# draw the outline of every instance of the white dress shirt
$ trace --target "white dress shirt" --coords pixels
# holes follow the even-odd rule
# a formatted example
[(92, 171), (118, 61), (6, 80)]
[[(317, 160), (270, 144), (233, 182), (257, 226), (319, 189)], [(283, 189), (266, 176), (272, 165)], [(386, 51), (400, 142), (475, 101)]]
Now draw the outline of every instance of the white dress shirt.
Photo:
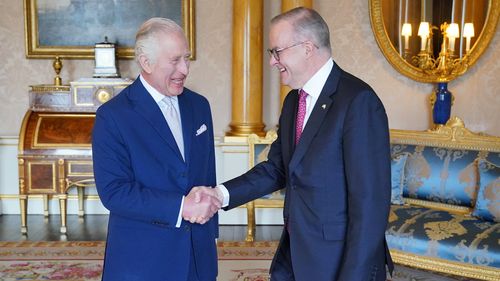
[(302, 129), (304, 130), (306, 124), (319, 97), (324, 86), (329, 76), (334, 64), (332, 59), (330, 58), (303, 86), (302, 90), (306, 92), (308, 95), (306, 99), (306, 114), (304, 120), (303, 127)]
[[(147, 91), (152, 97), (161, 109), (159, 105), (160, 101), (166, 96), (162, 94), (152, 86), (141, 76), (139, 76), (140, 80)], [(176, 110), (180, 113), (180, 110), (177, 96), (170, 96), (171, 98), (172, 103)]]

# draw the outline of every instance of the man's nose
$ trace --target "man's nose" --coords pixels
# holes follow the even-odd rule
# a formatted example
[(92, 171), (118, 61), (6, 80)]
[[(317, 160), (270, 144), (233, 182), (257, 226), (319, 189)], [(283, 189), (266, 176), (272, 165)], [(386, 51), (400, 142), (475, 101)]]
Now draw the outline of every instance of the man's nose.
[(276, 59), (272, 54), (269, 58), (269, 64), (270, 66), (274, 66), (280, 62), (277, 60)]
[(178, 71), (185, 75), (187, 75), (189, 71), (189, 61), (184, 60), (179, 64)]

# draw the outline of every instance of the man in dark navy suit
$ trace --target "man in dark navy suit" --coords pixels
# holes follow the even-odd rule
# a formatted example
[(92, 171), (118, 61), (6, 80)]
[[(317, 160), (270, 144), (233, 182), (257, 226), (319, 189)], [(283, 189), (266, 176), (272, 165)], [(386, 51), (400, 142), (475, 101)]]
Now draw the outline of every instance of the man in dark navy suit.
[[(386, 280), (386, 264), (393, 268), (385, 239), (385, 232), (390, 205), (390, 162), (388, 122), (383, 104), (369, 85), (341, 69), (332, 59), (328, 26), (316, 11), (305, 8), (297, 8), (272, 18), (269, 39), (270, 65), (276, 67), (280, 74), (281, 82), (293, 89), (287, 96), (284, 102), (279, 123), (278, 139), (272, 144), (267, 161), (259, 164), (243, 175), (224, 183), (216, 189), (226, 208), (230, 209), (282, 188), (286, 189), (284, 208), (284, 228), (280, 243), (270, 269), (271, 281), (331, 281), (336, 280), (349, 281)], [(194, 190), (203, 193), (214, 192), (201, 187)]]
[(97, 110), (92, 143), (95, 179), (98, 193), (103, 204), (110, 212), (103, 276), (103, 281), (163, 281), (167, 280), (192, 281), (216, 281), (217, 271), (216, 239), (218, 235), (218, 221), (216, 213), (220, 207), (220, 202), (215, 197), (187, 195), (194, 185), (216, 185), (213, 126), (209, 104), (206, 98), (184, 87), (189, 70), (189, 49), (183, 30), (173, 21), (155, 17), (143, 23), (136, 36), (135, 57), (141, 68), (140, 76), (117, 96), (102, 106)]

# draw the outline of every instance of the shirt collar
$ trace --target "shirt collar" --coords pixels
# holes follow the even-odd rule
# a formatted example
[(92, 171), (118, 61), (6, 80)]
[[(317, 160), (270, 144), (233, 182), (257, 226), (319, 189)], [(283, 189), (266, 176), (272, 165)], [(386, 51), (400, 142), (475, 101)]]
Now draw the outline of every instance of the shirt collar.
[(317, 99), (321, 93), (322, 90), (329, 76), (334, 64), (334, 63), (331, 57), (305, 84), (302, 89), (309, 95), (310, 95), (315, 99)]
[[(139, 75), (139, 78), (141, 82), (146, 89), (149, 94), (150, 94), (157, 104), (167, 96), (165, 95), (162, 94), (158, 91), (145, 80), (142, 76), (143, 75)], [(175, 101), (177, 101), (177, 96), (168, 96), (169, 97), (173, 99)]]

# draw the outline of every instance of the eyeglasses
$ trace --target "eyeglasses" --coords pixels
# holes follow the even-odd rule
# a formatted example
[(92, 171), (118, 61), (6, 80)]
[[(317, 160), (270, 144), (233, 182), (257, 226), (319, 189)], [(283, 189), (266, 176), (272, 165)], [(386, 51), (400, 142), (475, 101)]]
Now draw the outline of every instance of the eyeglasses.
[(280, 61), (279, 53), (283, 51), (291, 48), (302, 44), (306, 42), (307, 41), (301, 41), (303, 42), (296, 43), (292, 45), (286, 47), (280, 48), (267, 49), (269, 56), (273, 56), (276, 61)]

